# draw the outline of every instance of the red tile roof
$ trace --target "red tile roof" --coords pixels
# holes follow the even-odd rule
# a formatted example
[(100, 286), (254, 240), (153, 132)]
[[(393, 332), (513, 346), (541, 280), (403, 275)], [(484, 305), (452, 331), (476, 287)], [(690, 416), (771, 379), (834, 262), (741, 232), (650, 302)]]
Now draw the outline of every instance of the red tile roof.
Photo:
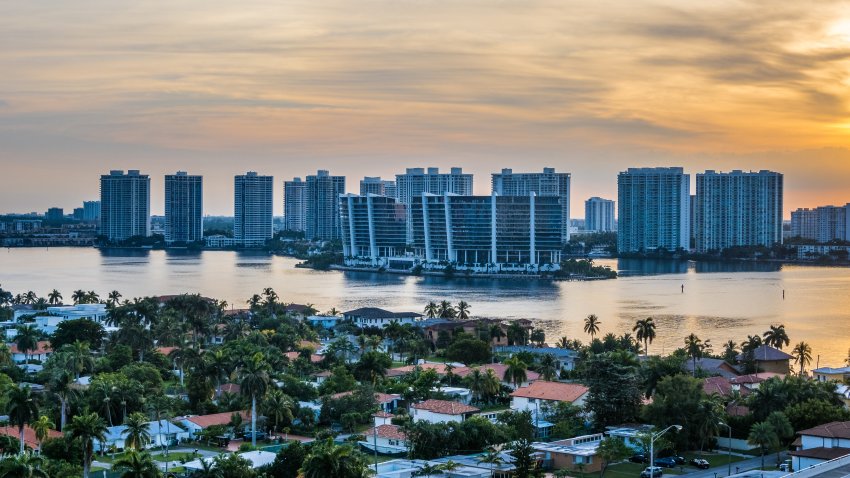
[[(733, 384), (729, 378), (718, 376), (706, 378), (703, 382), (703, 390), (708, 395), (716, 394), (727, 397), (731, 396), (733, 392)], [(743, 396), (750, 394), (750, 389), (744, 387), (739, 387), (739, 393)], [(737, 382), (736, 385), (740, 385)]]
[[(197, 416), (188, 416), (183, 418), (186, 420), (193, 423), (203, 429), (216, 425), (226, 425), (230, 423), (232, 415), (237, 412), (226, 412), (214, 414)], [(250, 414), (246, 411), (239, 412), (245, 420), (250, 419)]]
[(392, 418), (396, 416), (393, 414), (382, 411), (380, 411), (373, 414), (373, 417), (382, 418)]
[(510, 396), (515, 397), (531, 398), (554, 401), (573, 402), (577, 400), (589, 391), (588, 387), (578, 384), (543, 381), (536, 381), (526, 387), (522, 387), (513, 392)]
[[(32, 449), (36, 449), (38, 446), (38, 441), (34, 429), (27, 425), (24, 428), (24, 444)], [(15, 426), (6, 426), (4, 427), (0, 427), (0, 435), (10, 436), (20, 440), (19, 429)], [(48, 430), (48, 438), (59, 438), (63, 436), (62, 433), (55, 430)]]
[(395, 425), (386, 424), (384, 425), (380, 425), (369, 430), (364, 433), (365, 441), (367, 441), (376, 434), (378, 437), (387, 439), (405, 441), (407, 438), (399, 426)]
[(157, 346), (156, 351), (165, 356), (167, 356), (173, 351), (179, 348), (175, 346), (171, 346), (169, 347), (158, 347)]
[[(37, 344), (36, 349), (27, 351), (27, 355), (31, 355), (48, 354), (53, 352), (51, 347), (49, 341), (38, 341)], [(23, 353), (19, 349), (16, 343), (12, 343), (9, 347), (10, 353), (15, 354)]]
[[(469, 367), (459, 368), (453, 372), (456, 376), (465, 377), (472, 373), (473, 370), (479, 370), (483, 373), (486, 373), (488, 369), (493, 371), (500, 381), (504, 381), (504, 374), (508, 367), (501, 363), (490, 363), (492, 364), (487, 364), (476, 367)], [(540, 378), (540, 374), (531, 370), (527, 370), (526, 373), (527, 381), (532, 382), (537, 380)]]
[[(291, 351), (284, 354), (290, 361), (293, 361), (300, 357), (300, 352)], [(319, 363), (324, 359), (324, 355), (311, 354), (310, 359), (311, 363)]]
[(785, 374), (776, 373), (770, 372), (760, 372), (762, 373), (754, 374), (744, 375), (736, 377), (730, 379), (730, 382), (734, 384), (754, 384), (763, 382), (771, 378), (777, 377), (780, 378), (784, 378)]
[[(425, 363), (420, 365), (411, 365), (388, 369), (386, 375), (389, 377), (395, 377), (405, 375), (414, 372), (418, 366), (423, 370), (435, 370), (438, 375), (446, 375), (446, 364), (440, 363)], [(458, 373), (456, 372), (462, 368), (458, 367), (453, 370), (453, 373)]]
[(224, 393), (239, 394), (241, 391), (241, 386), (238, 384), (229, 383), (221, 385), (221, 392)]
[[(375, 398), (377, 403), (380, 404), (390, 403), (395, 400), (402, 398), (399, 394), (395, 394), (375, 393)], [(342, 392), (331, 395), (330, 396), (331, 399), (337, 399), (348, 396), (354, 393), (353, 391), (345, 391), (347, 392)]]
[(802, 435), (829, 438), (835, 438), (850, 439), (850, 421), (845, 421), (843, 422), (832, 422), (798, 432), (798, 435)]
[(414, 404), (411, 407), (415, 409), (430, 411), (430, 412), (448, 415), (460, 415), (470, 413), (474, 413), (480, 411), (478, 408), (458, 402), (442, 400), (431, 399)]
[(751, 413), (749, 407), (744, 405), (740, 405), (730, 404), (726, 408), (727, 415), (732, 416), (736, 416), (741, 417), (749, 415)]

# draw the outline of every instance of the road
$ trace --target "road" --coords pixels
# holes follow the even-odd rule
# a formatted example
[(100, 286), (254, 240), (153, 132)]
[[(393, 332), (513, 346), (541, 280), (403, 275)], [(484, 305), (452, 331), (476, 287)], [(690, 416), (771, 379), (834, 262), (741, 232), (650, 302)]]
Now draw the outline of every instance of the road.
[[(728, 467), (725, 461), (725, 457), (718, 456), (715, 462), (719, 465), (705, 470), (699, 470), (679, 476), (690, 478), (719, 478), (727, 476)], [(751, 470), (760, 468), (762, 461), (761, 457), (756, 457), (733, 463), (732, 464), (732, 474), (741, 473)], [(775, 465), (776, 461), (775, 453), (765, 456), (765, 466)], [(784, 453), (781, 459), (785, 459)]]

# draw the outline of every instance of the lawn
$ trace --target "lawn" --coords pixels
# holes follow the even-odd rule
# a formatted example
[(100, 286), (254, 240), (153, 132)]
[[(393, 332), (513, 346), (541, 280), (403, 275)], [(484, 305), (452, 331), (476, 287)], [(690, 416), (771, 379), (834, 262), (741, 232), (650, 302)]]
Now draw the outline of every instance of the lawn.
[(184, 458), (187, 461), (192, 461), (196, 456), (192, 453), (178, 452), (180, 453), (170, 452), (167, 457), (163, 454), (158, 454), (153, 456), (153, 459), (160, 462), (170, 462), (179, 461)]
[[(610, 478), (637, 478), (644, 469), (650, 465), (628, 462), (618, 464), (609, 466), (604, 474)], [(678, 468), (665, 468), (663, 471), (664, 475), (680, 475), (684, 473)], [(688, 472), (693, 471), (688, 468)]]
[[(637, 478), (642, 470), (650, 465), (628, 462), (618, 464), (609, 466), (605, 475), (614, 478)], [(725, 453), (699, 452), (687, 452), (682, 455), (688, 463), (692, 458), (701, 458), (709, 461), (711, 467), (726, 466), (728, 457)], [(663, 468), (664, 475), (680, 475), (698, 471), (695, 467), (686, 465), (674, 468)], [(748, 459), (748, 458), (732, 455), (731, 460), (731, 464)]]
[[(689, 452), (682, 455), (688, 463), (693, 458), (701, 458), (709, 461), (711, 467), (726, 466), (730, 457), (726, 453), (704, 452)], [(733, 455), (731, 455), (731, 464), (748, 459), (750, 458)]]

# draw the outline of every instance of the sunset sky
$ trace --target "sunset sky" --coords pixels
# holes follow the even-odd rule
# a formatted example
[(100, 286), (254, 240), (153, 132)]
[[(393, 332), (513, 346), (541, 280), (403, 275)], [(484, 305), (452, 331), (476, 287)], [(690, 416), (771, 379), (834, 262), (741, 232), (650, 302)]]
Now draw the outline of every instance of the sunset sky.
[(205, 213), (232, 215), (233, 175), (250, 169), (275, 176), (275, 213), (282, 213), (282, 181), (324, 169), (347, 176), (349, 191), (356, 192), (362, 175), (390, 177), (407, 167), (460, 166), (475, 174), (475, 193), (489, 194), (489, 174), (505, 167), (532, 172), (548, 165), (573, 174), (572, 217), (583, 217), (583, 200), (592, 195), (616, 198), (616, 172), (631, 166), (680, 165), (693, 174), (708, 169), (770, 169), (786, 173), (785, 210), (850, 201), (850, 2), (721, 1), (415, 0), (159, 1), (78, 0), (61, 2), (11, 0), (0, 3), (0, 212), (43, 211), (52, 205), (70, 209), (98, 196), (98, 177), (110, 169), (140, 169), (152, 176), (152, 213), (162, 214), (163, 175), (180, 169), (205, 176)]

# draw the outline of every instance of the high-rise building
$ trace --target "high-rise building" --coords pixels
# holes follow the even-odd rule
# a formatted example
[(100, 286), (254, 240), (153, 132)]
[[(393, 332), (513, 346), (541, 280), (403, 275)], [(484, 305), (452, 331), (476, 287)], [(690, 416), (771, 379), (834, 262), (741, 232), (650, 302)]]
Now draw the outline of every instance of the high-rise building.
[(826, 243), (837, 240), (842, 241), (850, 241), (850, 203), (844, 206), (823, 206), (812, 209), (798, 209), (791, 213), (791, 236), (810, 240), (820, 243)]
[(631, 168), (618, 174), (618, 251), (626, 253), (630, 252), (653, 251), (659, 249), (674, 251), (680, 248), (685, 249), (689, 247), (690, 228), (689, 223), (690, 179), (680, 166), (663, 168)]
[(178, 171), (175, 175), (165, 175), (165, 243), (187, 243), (201, 241), (203, 237), (203, 177), (199, 175), (189, 175), (183, 171)]
[(100, 182), (101, 202), (101, 234), (111, 241), (120, 241), (136, 236), (150, 236), (150, 180), (148, 175), (143, 175), (137, 170), (128, 170), (126, 174), (121, 170), (113, 170), (107, 175), (102, 175)]
[(561, 241), (565, 244), (569, 241), (570, 233), (570, 185), (571, 177), (570, 173), (557, 173), (554, 168), (544, 168), (542, 173), (514, 173), (511, 169), (505, 168), (499, 173), (493, 173), (491, 181), (493, 193), (502, 196), (527, 196), (532, 193), (539, 197), (558, 196), (561, 206), (562, 214)]
[(736, 246), (771, 246), (782, 241), (783, 187), (783, 175), (772, 171), (746, 172), (738, 170), (727, 173), (722, 173), (709, 170), (696, 176), (696, 251), (701, 252), (719, 251)]
[(51, 207), (46, 211), (45, 216), (46, 221), (51, 222), (61, 222), (64, 218), (64, 212), (63, 208), (57, 207)]
[(412, 245), (414, 256), (421, 257), (426, 264), (444, 264), (448, 262), (455, 264), (458, 268), (497, 272), (501, 270), (538, 270), (543, 267), (553, 270), (560, 264), (562, 213), (559, 196), (537, 196), (533, 192), (526, 196), (456, 196), (451, 194), (431, 195), (427, 193), (413, 199), (411, 210), (413, 237)]
[(594, 232), (609, 232), (615, 230), (615, 201), (596, 197), (592, 197), (585, 201), (585, 223), (584, 230)]
[(288, 231), (304, 232), (306, 228), (306, 210), (307, 206), (306, 197), (306, 183), (302, 181), (300, 177), (296, 177), (291, 181), (284, 181), (284, 229)]
[(345, 176), (331, 176), (327, 170), (319, 170), (316, 175), (309, 175), (306, 179), (306, 221), (305, 234), (308, 239), (332, 240), (341, 239), (340, 212), (340, 196), (345, 194)]
[(391, 259), (403, 256), (406, 245), (406, 215), (405, 206), (399, 203), (393, 198), (373, 194), (365, 195), (346, 194), (341, 199), (340, 206), (343, 252), (349, 264), (365, 262), (373, 266), (390, 266)]
[(244, 246), (260, 246), (273, 236), (272, 222), (273, 218), (273, 176), (261, 176), (254, 172), (248, 172), (244, 175), (235, 175), (235, 193), (234, 198), (235, 208), (234, 231), (234, 239), (237, 244)]
[(395, 181), (387, 180), (383, 180), (379, 177), (364, 177), (364, 179), (360, 181), (360, 195), (363, 196), (370, 194), (395, 198), (396, 196), (396, 192)]
[(84, 212), (84, 208), (80, 207), (73, 209), (73, 218), (78, 221), (83, 221)]
[(95, 222), (100, 220), (101, 214), (101, 201), (83, 201), (83, 221), (90, 222)]
[(449, 173), (440, 173), (438, 168), (430, 167), (426, 169), (420, 168), (407, 168), (406, 173), (396, 175), (397, 198), (401, 204), (410, 204), (413, 198), (418, 197), (425, 193), (440, 195), (447, 193), (467, 196), (473, 194), (473, 174), (463, 173), (462, 168), (456, 167), (451, 168)]

